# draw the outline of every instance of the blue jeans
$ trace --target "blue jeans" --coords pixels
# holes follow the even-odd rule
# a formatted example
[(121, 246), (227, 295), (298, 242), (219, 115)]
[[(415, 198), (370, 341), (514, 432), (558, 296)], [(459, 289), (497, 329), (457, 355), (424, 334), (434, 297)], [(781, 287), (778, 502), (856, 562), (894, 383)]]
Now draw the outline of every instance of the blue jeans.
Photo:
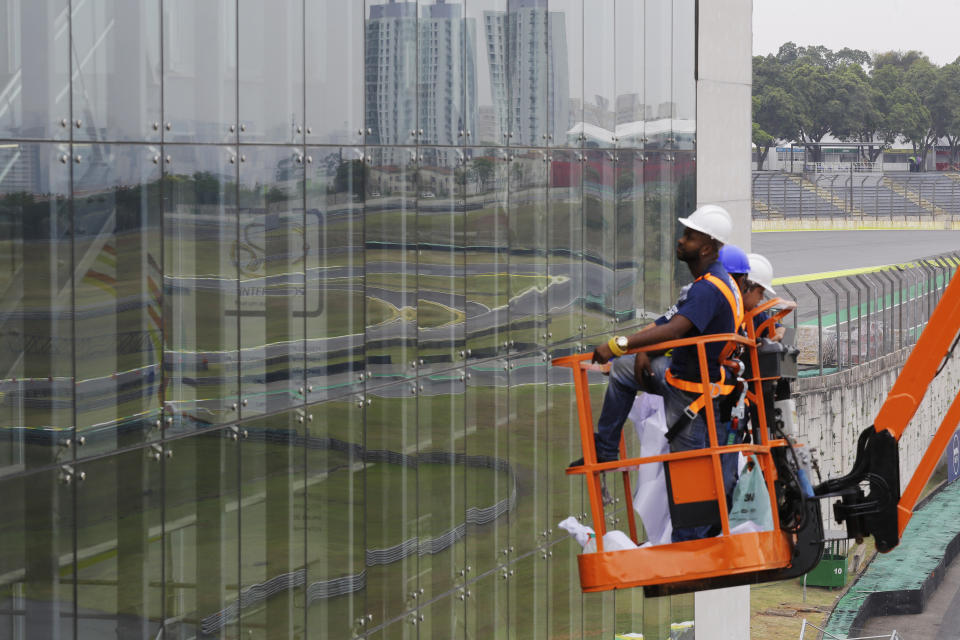
[[(598, 422), (597, 453), (599, 457), (613, 459), (618, 457), (622, 428), (632, 407), (637, 391), (642, 389), (634, 374), (635, 354), (613, 359), (611, 366), (609, 380)], [(644, 391), (663, 397), (666, 423), (668, 429), (676, 423), (696, 395), (682, 391), (668, 384), (665, 376), (671, 360), (667, 357), (658, 357), (651, 360), (652, 375), (646, 378)], [(707, 424), (704, 413), (699, 413), (692, 421), (687, 421), (685, 426), (678, 432), (670, 443), (671, 453), (708, 447)], [(675, 542), (703, 538), (710, 529), (709, 525), (695, 527), (675, 528), (671, 539)], [(719, 415), (718, 401), (714, 400), (714, 415)]]

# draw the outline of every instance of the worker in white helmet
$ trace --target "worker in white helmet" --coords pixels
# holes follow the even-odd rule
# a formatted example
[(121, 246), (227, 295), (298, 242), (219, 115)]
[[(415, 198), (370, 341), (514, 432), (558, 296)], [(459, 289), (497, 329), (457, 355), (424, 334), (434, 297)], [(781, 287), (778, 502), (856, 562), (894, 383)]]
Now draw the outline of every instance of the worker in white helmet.
[[(677, 258), (686, 263), (695, 281), (683, 290), (677, 303), (651, 325), (629, 336), (617, 336), (596, 347), (593, 360), (602, 363), (614, 358), (595, 437), (598, 461), (604, 462), (618, 459), (622, 427), (632, 407), (637, 391), (644, 391), (662, 396), (671, 451), (682, 451), (703, 448), (708, 445), (707, 426), (703, 408), (706, 401), (712, 401), (717, 412), (717, 399), (703, 397), (696, 346), (674, 348), (670, 357), (660, 356), (652, 359), (645, 353), (624, 355), (627, 350), (685, 337), (735, 332), (742, 321), (743, 307), (739, 290), (718, 259), (719, 250), (730, 238), (733, 222), (725, 209), (715, 205), (705, 205), (679, 221), (685, 228), (677, 244)], [(729, 345), (717, 342), (706, 346), (710, 380), (716, 383), (728, 393), (732, 388), (720, 363), (729, 353)], [(673, 541), (701, 538), (708, 534), (709, 526), (674, 527)], [(569, 466), (583, 465), (581, 458)]]
[[(772, 286), (773, 274), (772, 266), (769, 260), (760, 254), (752, 253), (747, 255), (750, 267), (743, 292), (744, 308), (748, 311), (756, 307), (762, 300), (765, 294), (776, 297), (776, 293)], [(778, 322), (771, 332), (767, 331), (756, 337), (765, 337), (775, 341), (781, 341), (785, 333), (785, 328)], [(754, 328), (756, 329), (770, 317), (766, 312), (761, 312), (754, 317)]]

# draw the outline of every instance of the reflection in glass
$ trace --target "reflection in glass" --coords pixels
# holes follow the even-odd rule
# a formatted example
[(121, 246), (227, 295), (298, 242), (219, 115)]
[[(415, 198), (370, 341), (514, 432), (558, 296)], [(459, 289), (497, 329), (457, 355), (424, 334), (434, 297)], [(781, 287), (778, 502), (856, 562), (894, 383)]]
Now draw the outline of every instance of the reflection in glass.
[(355, 632), (367, 626), (366, 619), (361, 626), (357, 622), (366, 617), (366, 590), (364, 522), (365, 518), (365, 480), (364, 417), (362, 396), (332, 401), (308, 407), (308, 440), (306, 476), (306, 519), (308, 637), (320, 640), (347, 640), (355, 636)]
[(647, 155), (643, 165), (644, 185), (644, 228), (643, 271), (645, 283), (643, 298), (647, 312), (660, 314), (673, 304), (673, 285), (678, 268), (686, 266), (676, 260), (675, 244), (677, 236), (675, 209), (675, 191), (672, 172), (673, 164), (668, 153), (653, 153)]
[(548, 208), (548, 275), (551, 283), (547, 290), (547, 302), (549, 313), (546, 338), (548, 343), (562, 342), (579, 337), (582, 333), (583, 313), (583, 208), (581, 183), (584, 164), (580, 153), (556, 149), (552, 151), (549, 166), (549, 180), (547, 192)]
[(420, 12), (418, 23), (418, 139), (421, 144), (440, 144), (445, 145), (464, 144), (466, 131), (476, 130), (476, 108), (477, 76), (475, 59), (477, 27), (475, 18), (463, 18), (463, 3), (456, 0), (419, 0)]
[(548, 172), (545, 152), (530, 150), (517, 150), (510, 156), (509, 171), (510, 274), (510, 318), (511, 324), (510, 347), (523, 350), (546, 342), (546, 290), (549, 285), (546, 263), (547, 237), (546, 177)]
[[(550, 72), (549, 99), (551, 130), (548, 134), (548, 141), (554, 146), (582, 147), (587, 133), (596, 133), (596, 127), (584, 127), (584, 51), (583, 0), (550, 0), (549, 35), (549, 68)], [(589, 73), (600, 72), (591, 68)]]
[(644, 23), (644, 3), (636, 0), (615, 0), (614, 40), (616, 49), (615, 54), (615, 129), (619, 147), (643, 147), (644, 123), (648, 116), (644, 90), (644, 51), (646, 39), (639, 34), (645, 34)]
[(696, 60), (696, 0), (674, 0), (673, 13), (673, 37), (672, 60), (673, 77), (672, 86), (674, 109), (673, 135), (675, 148), (686, 149), (693, 149), (695, 140), (696, 96), (696, 80), (695, 76)]
[[(617, 632), (614, 625), (614, 602), (616, 591), (606, 591), (608, 592), (588, 593), (582, 594), (583, 627), (583, 638), (585, 640), (604, 640), (611, 637)], [(669, 638), (669, 624), (666, 633), (647, 636), (645, 633), (643, 637), (664, 638)]]
[(122, 0), (102, 0), (98, 2), (72, 3), (71, 24), (73, 110), (75, 122), (74, 140), (160, 140), (161, 98), (160, 75), (154, 71), (160, 69), (160, 0), (133, 2)]
[(610, 147), (615, 145), (618, 135), (615, 129), (616, 102), (614, 92), (614, 38), (610, 36), (614, 31), (614, 0), (589, 0), (583, 14), (584, 53), (583, 62), (584, 73), (583, 104), (583, 117), (585, 132), (591, 131), (585, 144), (589, 146)]
[(509, 595), (509, 610), (511, 614), (511, 632), (518, 638), (546, 638), (548, 610), (547, 599), (548, 591), (547, 582), (549, 557), (544, 550), (539, 549), (534, 552), (513, 562), (507, 570)]
[(418, 524), (417, 498), (418, 478), (417, 421), (417, 386), (412, 382), (404, 382), (382, 388), (368, 395), (369, 404), (366, 409), (366, 448), (367, 452), (365, 533), (366, 549), (367, 609), (376, 624), (388, 621), (416, 607), (419, 599)]
[[(617, 321), (631, 325), (637, 324), (644, 309), (643, 288), (643, 252), (645, 231), (643, 210), (644, 198), (643, 159), (641, 151), (621, 150), (617, 154), (615, 183), (616, 211), (615, 249), (617, 258), (615, 269), (615, 294), (614, 309)], [(618, 333), (628, 333), (625, 326)]]
[[(465, 417), (467, 465), (464, 478), (468, 510), (467, 519), (466, 563), (471, 569), (466, 578), (476, 577), (508, 560), (509, 548), (509, 515), (516, 504), (516, 476), (510, 465), (508, 449), (509, 406), (508, 401), (508, 365), (505, 360), (491, 360), (486, 362), (468, 366), (466, 370)], [(471, 515), (470, 508), (479, 510)], [(498, 471), (491, 474), (490, 469)]]
[[(308, 149), (308, 157), (314, 161), (307, 164), (305, 241), (306, 253), (306, 318), (307, 398), (311, 401), (348, 394), (363, 388), (364, 364), (364, 192), (371, 173), (370, 164), (364, 161), (361, 148), (317, 147)], [(374, 192), (367, 197), (372, 208), (382, 199), (382, 194)]]
[(536, 548), (546, 543), (549, 531), (556, 523), (546, 521), (549, 471), (548, 459), (546, 370), (549, 365), (541, 353), (534, 353), (524, 356), (517, 356), (509, 359), (509, 414), (508, 443), (510, 464), (518, 485), (517, 502), (510, 519), (510, 533), (511, 561)]
[(167, 149), (169, 161), (165, 166), (164, 188), (164, 289), (167, 293), (164, 307), (165, 345), (164, 365), (166, 401), (165, 409), (176, 424), (191, 428), (222, 423), (236, 419), (238, 396), (238, 333), (237, 322), (238, 264), (234, 248), (238, 249), (236, 200), (237, 194), (236, 151), (226, 147), (179, 146)]
[(472, 128), (468, 126), (464, 138), (467, 144), (495, 146), (506, 145), (508, 104), (506, 78), (506, 37), (504, 17), (507, 9), (507, 0), (467, 0), (466, 5), (466, 21), (465, 60), (473, 57), (475, 65), (476, 91), (473, 95), (468, 89), (465, 93), (464, 112), (475, 116), (477, 122)]
[(304, 516), (304, 460), (302, 447), (297, 444), (303, 440), (305, 419), (303, 409), (297, 409), (242, 424), (240, 499), (240, 576), (241, 592), (247, 592), (240, 602), (240, 635), (245, 638), (294, 638), (303, 636), (305, 591), (297, 578), (303, 574), (305, 558), (304, 537), (302, 525)]
[[(696, 207), (696, 167), (695, 154), (687, 152), (673, 154), (674, 160), (672, 169), (675, 192), (673, 219), (688, 216)], [(682, 286), (692, 281), (692, 277), (686, 265), (674, 260), (674, 290), (678, 290)], [(674, 228), (676, 233), (676, 224)]]
[[(548, 39), (553, 38), (548, 23), (547, 0), (508, 0), (508, 12), (489, 28), (498, 35), (493, 47), (505, 52), (505, 66), (507, 70), (506, 88), (509, 98), (503, 101), (494, 96), (498, 104), (506, 104), (508, 108), (506, 121), (508, 144), (522, 146), (542, 145), (548, 134), (550, 111), (547, 104), (549, 76), (542, 72), (548, 65)], [(558, 121), (562, 121), (562, 104), (552, 114)]]
[(160, 633), (163, 619), (163, 588), (162, 487), (162, 466), (167, 459), (158, 451), (151, 449), (148, 456), (141, 450), (130, 451), (84, 464), (76, 468), (85, 474), (85, 480), (77, 486), (76, 528), (78, 565), (76, 570), (77, 588), (78, 638), (94, 640), (111, 637), (152, 640)]
[(366, 126), (370, 131), (366, 138), (367, 144), (411, 144), (417, 142), (417, 3), (408, 1), (385, 0), (380, 3), (371, 2), (367, 4), (369, 11), (365, 26), (364, 76), (365, 80), (365, 114)]
[(69, 197), (70, 156), (65, 144), (0, 144), (0, 278), (3, 306), (0, 315), (0, 388), (4, 396), (0, 406), (0, 424), (11, 427), (0, 432), (0, 468), (12, 471), (53, 463), (55, 455), (64, 455), (54, 445), (71, 437), (73, 423), (73, 329), (71, 320), (72, 236)]
[(38, 138), (60, 140), (68, 138), (71, 124), (69, 67), (70, 61), (69, 0), (8, 0), (3, 7), (4, 46), (0, 48), (0, 138)]
[(474, 583), (465, 591), (469, 594), (466, 611), (467, 637), (472, 638), (508, 638), (510, 633), (509, 618), (510, 609), (509, 600), (509, 588), (506, 580), (502, 579), (502, 571), (496, 571), (485, 576)]
[(245, 0), (238, 4), (239, 64), (239, 104), (240, 142), (302, 143), (304, 132), (304, 89), (303, 78), (304, 50), (303, 0)]
[(74, 217), (76, 230), (74, 251), (75, 303), (80, 311), (75, 315), (76, 333), (84, 338), (76, 344), (77, 382), (76, 397), (77, 427), (88, 443), (79, 453), (89, 454), (118, 446), (129, 446), (160, 435), (156, 426), (162, 401), (161, 372), (163, 324), (161, 222), (161, 169), (153, 160), (160, 151), (139, 145), (75, 145), (75, 152), (83, 154), (83, 162), (74, 166)]
[(238, 492), (239, 443), (234, 429), (228, 428), (198, 434), (170, 443), (174, 455), (165, 461), (164, 488), (164, 556), (166, 563), (164, 593), (167, 621), (164, 636), (176, 638), (203, 637), (237, 637), (237, 585), (239, 578), (239, 538), (240, 516)]
[(465, 301), (467, 353), (470, 358), (479, 359), (491, 357), (504, 350), (503, 345), (509, 341), (509, 227), (507, 201), (508, 165), (504, 151), (493, 148), (467, 149), (470, 159), (466, 167), (465, 202)]
[(614, 327), (614, 304), (615, 292), (614, 269), (616, 262), (615, 162), (610, 152), (592, 150), (585, 152), (583, 183), (584, 233), (584, 295), (585, 299), (584, 322), (588, 336), (611, 332)]
[(369, 178), (366, 182), (367, 204), (365, 208), (366, 346), (366, 368), (374, 380), (395, 377), (409, 377), (415, 374), (417, 351), (417, 300), (416, 191), (416, 153), (414, 148), (369, 148), (372, 157)]
[(304, 268), (305, 235), (303, 212), (303, 168), (306, 160), (301, 151), (290, 147), (244, 147), (240, 165), (238, 201), (239, 231), (236, 253), (239, 274), (240, 360), (241, 413), (245, 416), (278, 411), (303, 402)]
[(7, 630), (8, 638), (52, 638), (69, 640), (73, 638), (74, 592), (74, 528), (73, 487), (64, 483), (59, 468), (6, 479), (0, 485), (4, 500), (0, 504), (0, 538), (5, 542), (0, 549), (0, 628)]
[[(464, 458), (465, 448), (464, 396), (465, 378), (463, 369), (455, 369), (443, 375), (420, 377), (417, 398), (418, 435), (417, 458), (419, 587), (424, 590), (417, 600), (422, 602), (429, 601), (453, 589), (456, 584), (462, 584), (460, 572), (466, 566), (464, 532), (464, 525), (470, 505), (466, 505), (465, 468), (471, 463)], [(420, 634), (430, 638), (463, 638), (463, 601), (448, 597), (432, 605), (420, 628)], [(496, 471), (486, 469), (491, 477)]]
[(193, 142), (227, 142), (237, 140), (237, 92), (236, 0), (209, 0), (202, 2), (191, 0), (163, 0), (164, 9), (163, 38), (163, 82), (164, 116), (171, 126), (169, 130), (164, 129), (164, 139), (168, 141)]
[(364, 106), (363, 102), (364, 64), (364, 3), (339, 0), (316, 0), (305, 3), (306, 117), (306, 139), (309, 144), (361, 144), (364, 139)]
[(672, 12), (673, 0), (644, 0), (645, 14), (643, 23), (645, 48), (644, 54), (645, 74), (644, 92), (646, 121), (645, 126), (645, 145), (651, 148), (661, 148), (669, 146), (672, 133), (672, 120), (675, 111), (673, 102), (671, 64), (666, 62), (671, 60), (672, 44)]
[(420, 162), (417, 172), (418, 198), (416, 235), (418, 248), (418, 271), (417, 314), (419, 370), (421, 374), (448, 368), (464, 358), (465, 320), (463, 232), (464, 226), (464, 185), (465, 170), (461, 151), (453, 149), (428, 147), (420, 150)]

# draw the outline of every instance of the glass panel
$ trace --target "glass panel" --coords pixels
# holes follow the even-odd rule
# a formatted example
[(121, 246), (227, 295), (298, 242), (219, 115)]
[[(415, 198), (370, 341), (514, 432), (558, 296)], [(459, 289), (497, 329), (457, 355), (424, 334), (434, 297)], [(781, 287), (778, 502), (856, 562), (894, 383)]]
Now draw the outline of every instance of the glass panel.
[(304, 324), (304, 253), (303, 168), (305, 159), (300, 150), (287, 147), (244, 147), (240, 165), (238, 199), (239, 231), (237, 254), (240, 281), (241, 413), (246, 416), (279, 411), (303, 403), (304, 385), (303, 352)]
[(208, 0), (202, 3), (191, 0), (163, 0), (164, 10), (163, 37), (163, 81), (164, 115), (171, 128), (163, 132), (165, 141), (192, 142), (228, 142), (237, 140), (237, 27), (236, 0)]
[(643, 322), (641, 316), (644, 307), (643, 292), (643, 252), (645, 235), (643, 209), (644, 184), (643, 179), (643, 156), (639, 151), (621, 150), (617, 155), (615, 187), (616, 207), (616, 228), (615, 301), (614, 306), (617, 322), (626, 326), (617, 329), (618, 333), (628, 334), (627, 326), (632, 327)]
[[(547, 638), (580, 638), (583, 624), (582, 595), (580, 588), (577, 555), (580, 546), (574, 541), (566, 539), (544, 551), (548, 554), (548, 566), (547, 595), (548, 601)], [(631, 589), (634, 591), (643, 594), (641, 589)], [(558, 464), (555, 460), (551, 462), (554, 466)], [(556, 529), (562, 532), (566, 538), (566, 532)], [(571, 548), (571, 543), (576, 546)]]
[(614, 63), (614, 38), (610, 36), (614, 31), (614, 0), (591, 0), (583, 13), (584, 52), (583, 65), (585, 71), (583, 92), (585, 133), (589, 133), (587, 146), (610, 147), (616, 143), (618, 135), (615, 130)]
[(305, 569), (304, 494), (304, 456), (305, 414), (302, 408), (241, 424), (240, 535), (240, 632), (243, 638), (302, 638), (305, 622), (305, 593), (303, 582)]
[(415, 148), (375, 148), (369, 150), (373, 157), (367, 191), (370, 203), (365, 212), (366, 342), (367, 369), (375, 380), (414, 376), (417, 353), (416, 295), (417, 291), (416, 193)]
[(0, 628), (10, 630), (6, 638), (52, 638), (69, 640), (73, 637), (74, 595), (74, 485), (65, 483), (59, 468), (4, 480), (0, 486), (4, 498), (0, 507), (0, 539), (4, 540), (0, 554)]
[[(576, 401), (574, 391), (572, 374), (568, 368), (554, 367), (548, 364), (546, 373), (549, 383), (547, 387), (548, 417), (549, 422), (546, 434), (547, 442), (547, 459), (542, 463), (546, 465), (549, 490), (547, 497), (547, 524), (555, 530), (549, 540), (567, 539), (568, 533), (555, 525), (570, 516), (584, 519), (590, 507), (584, 496), (584, 479), (565, 475), (565, 469), (569, 463), (583, 456), (581, 442)], [(549, 353), (549, 359), (568, 354), (571, 349), (567, 346)], [(563, 556), (567, 554), (566, 547), (560, 547)], [(594, 415), (599, 415), (599, 407), (594, 407)]]
[(548, 462), (546, 373), (549, 365), (544, 354), (537, 353), (513, 358), (509, 361), (509, 458), (512, 472), (518, 485), (517, 501), (510, 517), (510, 542), (511, 558), (519, 557), (545, 542), (552, 533), (551, 529), (555, 524), (546, 520), (549, 470)]
[[(673, 219), (683, 216), (687, 216), (696, 209), (696, 162), (694, 153), (677, 153), (672, 156), (674, 160), (672, 168), (675, 195), (674, 204)], [(692, 281), (692, 276), (684, 263), (674, 260), (674, 290), (678, 290), (682, 286)], [(672, 238), (672, 246), (676, 245), (676, 240)], [(677, 229), (676, 222), (672, 228)]]
[(160, 0), (148, 0), (132, 3), (125, 0), (102, 0), (98, 2), (72, 2), (72, 79), (74, 124), (76, 128), (74, 140), (159, 140), (161, 136), (161, 79), (157, 71), (160, 66)]
[(614, 602), (615, 616), (614, 631), (618, 634), (642, 633), (643, 628), (644, 598), (643, 589), (635, 588), (614, 591)]
[(557, 146), (581, 147), (588, 129), (595, 133), (594, 128), (584, 128), (584, 39), (583, 0), (549, 0), (550, 17), (549, 21), (550, 117), (552, 130), (549, 134), (551, 143)]
[(673, 302), (673, 282), (677, 267), (687, 268), (676, 259), (676, 228), (679, 224), (674, 214), (672, 175), (672, 164), (664, 153), (654, 153), (646, 155), (647, 161), (643, 164), (644, 186), (644, 237), (643, 254), (645, 287), (643, 297), (647, 313), (659, 314), (667, 310)]
[(162, 402), (161, 381), (163, 301), (162, 297), (161, 194), (159, 150), (150, 146), (102, 145), (75, 145), (76, 154), (83, 154), (82, 162), (74, 167), (74, 214), (76, 230), (73, 267), (78, 277), (75, 287), (75, 303), (80, 312), (76, 315), (77, 355), (77, 430), (86, 438), (86, 446), (78, 452), (86, 455), (118, 447), (130, 446), (159, 436), (160, 407)]
[(549, 76), (542, 71), (547, 68), (548, 50), (548, 13), (546, 0), (508, 0), (508, 17), (505, 31), (507, 35), (506, 52), (509, 92), (508, 138), (510, 145), (531, 146), (544, 144), (548, 130), (548, 114), (547, 101)]
[[(615, 632), (614, 621), (614, 605), (615, 591), (610, 591), (595, 593), (586, 593), (582, 594), (583, 628), (583, 640), (605, 640), (614, 636)], [(644, 632), (644, 637), (659, 638), (669, 638), (669, 625), (667, 625), (667, 633), (647, 635)]]
[(671, 623), (691, 623), (694, 621), (695, 609), (695, 594), (690, 593), (676, 596), (670, 596), (670, 619)]
[(237, 637), (237, 607), (239, 571), (239, 525), (238, 476), (239, 448), (232, 428), (205, 432), (170, 443), (175, 455), (165, 463), (164, 517), (165, 571), (164, 597), (167, 620), (164, 638), (189, 638), (204, 635), (216, 637)]
[(415, 2), (376, 2), (372, 0), (366, 5), (369, 10), (365, 27), (365, 116), (368, 133), (366, 139), (367, 144), (409, 144), (417, 141), (417, 6)]
[(657, 638), (670, 636), (670, 605), (671, 597), (661, 597), (657, 598), (644, 599), (643, 633), (644, 637), (650, 637)]
[(236, 153), (234, 149), (223, 147), (179, 146), (168, 150), (164, 181), (164, 290), (169, 292), (165, 306), (165, 373), (166, 409), (175, 422), (190, 428), (227, 422), (237, 418), (238, 382), (237, 260), (233, 253), (222, 248), (237, 246), (236, 179)]
[(672, 133), (672, 119), (674, 110), (672, 100), (671, 75), (671, 65), (665, 61), (671, 60), (672, 44), (672, 12), (673, 0), (645, 0), (644, 33), (645, 50), (644, 54), (645, 74), (644, 84), (646, 107), (645, 137), (647, 146), (651, 148), (661, 148), (668, 146)]
[(0, 47), (0, 138), (39, 138), (63, 140), (69, 137), (70, 118), (69, 51), (70, 40), (68, 0), (8, 0), (3, 8), (4, 46)]
[(502, 156), (504, 152), (493, 148), (466, 150), (472, 156), (468, 163), (466, 175), (465, 252), (465, 292), (466, 338), (469, 357), (477, 359), (491, 357), (503, 350), (503, 344), (509, 341), (509, 232), (507, 186), (509, 165)]
[(615, 106), (616, 134), (618, 138), (618, 145), (622, 147), (639, 147), (643, 146), (644, 125), (648, 115), (644, 92), (644, 47), (646, 39), (638, 36), (645, 33), (644, 24), (644, 4), (635, 0), (615, 0), (614, 40), (616, 49), (615, 70)]
[(365, 467), (363, 397), (358, 395), (349, 399), (324, 403), (307, 408), (312, 418), (308, 424), (306, 511), (308, 637), (320, 640), (348, 640), (368, 626), (366, 598), (367, 577), (365, 571)]
[(465, 375), (461, 368), (442, 374), (419, 378), (417, 417), (418, 421), (418, 544), (420, 592), (417, 599), (420, 604), (438, 598), (424, 614), (425, 620), (419, 625), (422, 638), (462, 638), (465, 632), (463, 601), (448, 593), (464, 581), (460, 573), (465, 567), (465, 468), (465, 437), (464, 404)]
[(505, 360), (490, 360), (467, 367), (465, 400), (466, 458), (465, 478), (467, 514), (466, 577), (470, 579), (480, 575), (506, 560), (509, 550), (509, 518), (516, 505), (517, 493), (517, 476), (510, 464), (508, 450), (508, 427), (509, 415), (508, 392), (508, 366)]
[(693, 149), (695, 145), (696, 93), (695, 67), (696, 45), (696, 0), (674, 0), (673, 15), (673, 76), (672, 85), (674, 109), (673, 136), (674, 148)]
[(583, 312), (583, 211), (581, 182), (583, 165), (580, 152), (556, 150), (551, 152), (550, 173), (547, 193), (548, 205), (548, 275), (551, 283), (547, 290), (547, 302), (549, 313), (546, 342), (560, 342), (579, 338), (582, 332)]
[(465, 133), (466, 144), (498, 146), (506, 144), (509, 102), (506, 69), (506, 52), (508, 28), (506, 18), (507, 0), (467, 0), (466, 5), (466, 15), (465, 58), (468, 74), (470, 61), (474, 60), (476, 67), (476, 95), (471, 95), (468, 82), (465, 98), (465, 112), (476, 114), (476, 125)]
[(511, 244), (510, 249), (510, 299), (511, 345), (517, 349), (525, 349), (538, 344), (545, 344), (546, 322), (546, 291), (548, 283), (546, 259), (547, 226), (546, 221), (546, 176), (548, 172), (546, 158), (544, 152), (529, 150), (517, 150), (511, 157), (509, 173), (509, 216)]
[[(308, 399), (312, 401), (362, 390), (364, 371), (364, 218), (363, 197), (371, 172), (360, 148), (317, 147), (308, 149), (307, 177), (306, 194), (306, 283), (307, 381)], [(371, 211), (383, 197), (378, 191), (368, 196)]]
[(605, 334), (614, 330), (614, 307), (615, 290), (614, 269), (616, 262), (615, 164), (611, 152), (592, 150), (585, 153), (583, 185), (584, 233), (584, 293), (585, 301), (584, 320), (587, 335)]
[(418, 205), (416, 237), (418, 246), (418, 279), (417, 314), (419, 369), (422, 374), (448, 368), (464, 358), (465, 318), (463, 231), (464, 227), (464, 167), (460, 150), (428, 147), (421, 149), (421, 160), (418, 172)]
[(509, 565), (506, 569), (510, 601), (511, 622), (508, 637), (514, 640), (537, 639), (546, 639), (548, 630), (547, 618), (548, 614), (547, 598), (548, 594), (548, 569), (547, 562), (549, 558), (545, 550), (539, 549), (534, 552)]
[(419, 596), (417, 487), (418, 479), (417, 434), (417, 385), (411, 381), (388, 386), (368, 394), (366, 442), (366, 513), (365, 522), (367, 594), (367, 608), (373, 625), (380, 625), (417, 606)]
[(239, 114), (241, 142), (268, 142), (279, 143), (302, 142), (304, 133), (304, 79), (303, 75), (304, 49), (303, 0), (245, 0), (239, 4), (238, 30), (239, 36)]
[(76, 469), (87, 477), (77, 486), (77, 638), (96, 639), (111, 637), (152, 640), (162, 633), (163, 604), (162, 467), (166, 457), (158, 444), (155, 448), (137, 449), (80, 465)]
[(474, 48), (465, 49), (465, 25), (462, 0), (418, 0), (420, 9), (418, 28), (418, 128), (423, 130), (418, 139), (421, 144), (451, 145), (464, 143), (466, 130), (476, 128), (476, 114), (465, 111), (464, 104), (476, 108), (475, 98), (464, 103), (467, 94), (476, 95), (476, 61), (465, 54), (473, 54)]
[(467, 586), (465, 594), (467, 621), (467, 638), (508, 638), (509, 625), (509, 591), (507, 581), (502, 578), (503, 570), (498, 570), (492, 572)]
[(364, 124), (363, 86), (364, 78), (364, 40), (363, 35), (364, 3), (338, 0), (315, 0), (305, 3), (306, 115), (306, 138), (308, 143), (323, 144), (362, 144)]
[(0, 472), (11, 472), (52, 463), (63, 452), (55, 444), (71, 437), (73, 429), (73, 339), (71, 291), (72, 273), (72, 228), (69, 196), (70, 158), (65, 144), (2, 144), (0, 148), (0, 240), (0, 298), (3, 312), (0, 316), (0, 383), (5, 399), (0, 405), (0, 423), (12, 427), (0, 433)]

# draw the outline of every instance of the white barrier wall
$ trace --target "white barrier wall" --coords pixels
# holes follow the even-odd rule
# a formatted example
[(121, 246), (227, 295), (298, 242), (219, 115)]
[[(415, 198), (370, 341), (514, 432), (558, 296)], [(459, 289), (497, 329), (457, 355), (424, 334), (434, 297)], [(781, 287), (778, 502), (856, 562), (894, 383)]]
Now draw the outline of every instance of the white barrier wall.
[[(911, 350), (903, 349), (873, 361), (848, 370), (825, 376), (798, 380), (793, 387), (799, 421), (798, 440), (814, 450), (823, 479), (843, 475), (851, 469), (856, 455), (856, 444), (860, 433), (872, 423)], [(901, 490), (905, 488), (960, 386), (960, 354), (950, 360), (939, 376), (935, 378), (911, 423), (900, 439), (900, 470)], [(832, 508), (823, 500), (825, 523), (826, 529), (843, 529), (829, 517)]]

